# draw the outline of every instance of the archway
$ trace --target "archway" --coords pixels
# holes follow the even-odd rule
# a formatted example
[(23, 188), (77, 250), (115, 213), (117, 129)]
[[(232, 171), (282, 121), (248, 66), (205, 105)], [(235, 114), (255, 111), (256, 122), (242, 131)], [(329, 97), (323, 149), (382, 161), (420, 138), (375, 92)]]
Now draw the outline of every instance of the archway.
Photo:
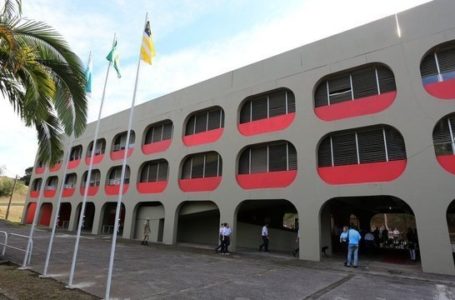
[(149, 241), (154, 242), (163, 242), (164, 222), (164, 206), (159, 202), (141, 202), (143, 203), (138, 203), (135, 209), (135, 217), (133, 230), (133, 235), (132, 235), (134, 239), (142, 240), (144, 237), (143, 233), (144, 231), (144, 226), (147, 220), (149, 220), (151, 232), (150, 233)]
[[(83, 222), (82, 227), (82, 231), (87, 232), (92, 232), (95, 213), (95, 207), (94, 203), (90, 202), (86, 202), (85, 209), (85, 213)], [(77, 208), (76, 220), (75, 225), (76, 223), (74, 230), (77, 230), (81, 211), (82, 203), (80, 203)]]
[(72, 208), (71, 203), (67, 202), (63, 202), (65, 203), (61, 203), (60, 208), (58, 220), (57, 227), (63, 229), (68, 229), (71, 213)]
[(36, 202), (30, 202), (27, 207), (27, 211), (25, 219), (25, 224), (32, 224), (33, 222), (35, 212), (36, 208)]
[(43, 203), (39, 212), (40, 216), (39, 217), (39, 225), (44, 226), (49, 226), (51, 219), (52, 214), (52, 210), (53, 208), (51, 203)]
[(447, 210), (447, 219), (449, 235), (452, 248), (452, 252), (454, 260), (454, 264), (455, 262), (455, 200), (453, 200), (450, 204)]
[(246, 200), (240, 203), (236, 210), (236, 215), (237, 225), (236, 223), (237, 248), (252, 249), (257, 249), (261, 242), (261, 229), (264, 224), (268, 224), (268, 229), (270, 237), (269, 248), (272, 251), (291, 253), (297, 247), (296, 240), (299, 224), (298, 213), (296, 208), (290, 201), (282, 199), (272, 199), (268, 200)]
[[(329, 253), (343, 261), (346, 253), (339, 241), (339, 237), (343, 227), (344, 226), (354, 225), (359, 231), (362, 237), (359, 250), (359, 255), (364, 261), (393, 263), (405, 265), (408, 264), (416, 264), (411, 259), (409, 249), (414, 244), (418, 250), (418, 241), (414, 214), (410, 206), (401, 199), (391, 196), (362, 196), (358, 197), (339, 197), (328, 200), (322, 207), (320, 213), (321, 230), (320, 247), (328, 247)], [(417, 251), (416, 261), (419, 256)], [(367, 233), (369, 237), (366, 238)]]
[[(105, 203), (101, 211), (101, 219), (100, 234), (113, 234), (114, 227), (115, 223), (115, 217), (117, 205), (117, 202), (107, 202), (109, 203)], [(123, 227), (125, 215), (125, 206), (122, 202), (121, 205), (120, 216), (119, 229), (118, 233), (120, 236), (123, 232)]]
[(220, 214), (218, 207), (214, 202), (208, 201), (186, 201), (181, 204), (178, 210), (177, 241), (179, 243), (186, 243), (208, 245), (214, 246), (217, 245), (219, 236)]

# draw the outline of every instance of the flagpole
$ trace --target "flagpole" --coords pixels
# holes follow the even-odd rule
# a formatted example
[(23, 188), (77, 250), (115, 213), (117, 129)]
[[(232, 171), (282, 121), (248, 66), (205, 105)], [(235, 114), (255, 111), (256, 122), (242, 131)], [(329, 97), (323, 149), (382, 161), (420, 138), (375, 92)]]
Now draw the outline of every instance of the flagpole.
[[(109, 61), (107, 69), (101, 100), (95, 132), (93, 141), (92, 142), (92, 147), (90, 159), (89, 167), (85, 184), (84, 190), (84, 194), (79, 217), (78, 227), (75, 245), (73, 255), (71, 267), (68, 284), (67, 288), (72, 288), (77, 257), (79, 246), (81, 232), (84, 218), (89, 186), (90, 186), (91, 175), (93, 167), (94, 156), (95, 154), (96, 144), (98, 137), (101, 116), (104, 103), (106, 90), (109, 74), (110, 68), (112, 63)], [(114, 46), (116, 39), (116, 34), (114, 34), (113, 43)]]
[[(115, 253), (117, 236), (119, 225), (120, 212), (123, 193), (124, 187), (124, 183), (126, 168), (126, 163), (128, 155), (129, 149), (130, 134), (132, 127), (132, 123), (133, 119), (135, 102), (136, 98), (139, 74), (141, 62), (141, 55), (139, 55), (135, 82), (130, 110), (128, 126), (126, 142), (124, 155), (122, 165), (122, 169), (120, 182), (120, 186), (117, 203), (114, 228), (112, 240), (110, 257), (109, 264), (108, 276), (106, 285), (105, 300), (109, 300), (111, 287), (112, 275)], [(145, 22), (146, 24), (148, 17), (148, 13), (146, 13)], [(141, 34), (141, 41), (143, 37)]]
[(35, 228), (39, 214), (42, 199), (44, 195), (45, 181), (47, 180), (49, 173), (49, 171), (50, 167), (48, 163), (47, 169), (45, 165), (45, 171), (43, 176), (42, 179), (40, 190), (38, 200), (36, 204), (34, 216), (28, 239), (26, 250), (24, 256), (23, 263), (21, 268), (26, 268), (28, 259), (29, 259), (29, 255), (31, 255), (30, 251), (32, 251), (31, 247)]

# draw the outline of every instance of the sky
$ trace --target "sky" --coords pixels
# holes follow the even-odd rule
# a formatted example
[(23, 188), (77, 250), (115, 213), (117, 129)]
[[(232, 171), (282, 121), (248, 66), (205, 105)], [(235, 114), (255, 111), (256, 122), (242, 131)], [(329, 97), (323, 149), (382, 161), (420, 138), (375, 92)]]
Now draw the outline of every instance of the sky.
[[(151, 65), (142, 65), (136, 101), (139, 104), (238, 68), (358, 26), (430, 1), (426, 0), (279, 0), (116, 0), (23, 0), (23, 17), (46, 22), (62, 35), (85, 64), (91, 51), (93, 62), (93, 91), (88, 107), (88, 122), (96, 121), (107, 67), (106, 56), (110, 50), (115, 33), (117, 37), (122, 78), (118, 79), (111, 71), (108, 82), (103, 117), (129, 108), (131, 103), (138, 58), (146, 12), (148, 12), (157, 55)], [(13, 107), (0, 94), (0, 166), (8, 176), (23, 175), (26, 168), (34, 165), (37, 144), (35, 128), (27, 128), (13, 111)]]

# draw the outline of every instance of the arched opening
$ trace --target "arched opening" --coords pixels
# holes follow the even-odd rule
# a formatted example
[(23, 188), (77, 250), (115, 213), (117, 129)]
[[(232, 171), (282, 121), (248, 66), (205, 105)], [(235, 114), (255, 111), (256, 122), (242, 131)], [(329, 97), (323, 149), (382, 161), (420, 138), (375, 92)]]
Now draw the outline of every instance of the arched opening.
[(58, 220), (57, 225), (57, 227), (63, 229), (67, 229), (69, 228), (69, 224), (71, 213), (71, 208), (72, 210), (71, 203), (61, 203), (60, 208)]
[(163, 242), (164, 222), (165, 218), (164, 211), (164, 206), (159, 202), (143, 202), (138, 204), (135, 209), (135, 221), (133, 238), (139, 240), (144, 240), (144, 227), (148, 219), (150, 227), (149, 242)]
[(453, 257), (454, 259), (454, 264), (455, 262), (455, 200), (453, 200), (450, 204), (447, 210), (447, 219), (449, 235), (451, 244)]
[(206, 245), (212, 246), (217, 245), (219, 236), (220, 214), (218, 207), (214, 202), (208, 201), (186, 201), (181, 204), (178, 210), (177, 241), (179, 243), (186, 243)]
[(35, 212), (36, 208), (36, 202), (30, 202), (27, 207), (27, 211), (25, 219), (25, 224), (32, 224), (33, 222)]
[(239, 204), (236, 211), (236, 224), (237, 248), (249, 249), (253, 249), (257, 250), (262, 241), (261, 235), (263, 226), (268, 223), (268, 230), (270, 237), (268, 246), (270, 251), (290, 253), (297, 248), (296, 239), (299, 225), (297, 209), (290, 201), (282, 199), (271, 199), (269, 200), (246, 200)]
[[(92, 232), (93, 225), (95, 213), (95, 207), (94, 203), (90, 202), (86, 202), (85, 208), (85, 212), (82, 227), (82, 231), (90, 233), (91, 232)], [(82, 203), (80, 203), (77, 208), (77, 212), (76, 225), (75, 230), (77, 230), (81, 211)]]
[[(104, 204), (104, 205), (101, 211), (101, 221), (100, 234), (113, 234), (115, 222), (115, 217), (117, 205), (117, 202), (111, 202)], [(125, 207), (123, 203), (121, 205), (120, 217), (119, 228), (118, 234), (121, 235), (123, 232), (123, 227), (125, 215)]]
[[(361, 266), (379, 262), (414, 266), (419, 257), (415, 216), (410, 206), (400, 199), (392, 196), (363, 196), (359, 197), (339, 197), (328, 200), (320, 210), (321, 234), (321, 248), (328, 247), (327, 253), (344, 262), (346, 255), (346, 250), (340, 242), (340, 235), (344, 226), (356, 227), (362, 237), (359, 247), (359, 258)], [(414, 249), (415, 258), (411, 253)]]
[(39, 225), (44, 226), (49, 226), (51, 219), (52, 214), (52, 210), (53, 208), (51, 203), (43, 203), (40, 210), (39, 215), (40, 213), (39, 220)]

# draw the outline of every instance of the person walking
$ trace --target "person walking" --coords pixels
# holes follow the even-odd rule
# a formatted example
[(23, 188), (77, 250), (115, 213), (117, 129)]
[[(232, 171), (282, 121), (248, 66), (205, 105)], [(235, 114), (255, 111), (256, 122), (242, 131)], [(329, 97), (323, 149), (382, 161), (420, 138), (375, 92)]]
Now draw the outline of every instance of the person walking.
[(222, 238), (222, 244), (221, 251), (222, 255), (229, 255), (228, 246), (229, 248), (230, 242), (230, 238), (232, 231), (232, 229), (230, 228), (228, 223), (225, 223), (225, 226), (222, 233), (223, 237)]
[(265, 252), (269, 252), (268, 246), (269, 242), (269, 235), (268, 228), (268, 224), (266, 224), (262, 227), (261, 236), (262, 240), (262, 244), (259, 247), (259, 251), (262, 251), (263, 248)]
[(219, 243), (217, 247), (215, 249), (215, 253), (217, 253), (222, 250), (223, 244), (223, 237), (224, 231), (226, 224), (227, 223), (221, 223), (219, 231)]
[(144, 227), (143, 235), (144, 233), (144, 238), (141, 244), (144, 245), (148, 246), (149, 238), (151, 231), (150, 225), (150, 221), (151, 220), (147, 219), (145, 224)]
[(361, 235), (360, 234), (355, 227), (355, 226), (351, 225), (350, 229), (348, 231), (348, 251), (347, 262), (346, 266), (349, 267), (353, 266), (355, 268), (359, 267), (358, 266), (358, 253), (359, 243), (361, 239)]
[(348, 238), (349, 240), (348, 233), (348, 226), (343, 226), (343, 230), (341, 234), (340, 235), (340, 243), (345, 259), (344, 264), (346, 267), (347, 263), (348, 247)]

